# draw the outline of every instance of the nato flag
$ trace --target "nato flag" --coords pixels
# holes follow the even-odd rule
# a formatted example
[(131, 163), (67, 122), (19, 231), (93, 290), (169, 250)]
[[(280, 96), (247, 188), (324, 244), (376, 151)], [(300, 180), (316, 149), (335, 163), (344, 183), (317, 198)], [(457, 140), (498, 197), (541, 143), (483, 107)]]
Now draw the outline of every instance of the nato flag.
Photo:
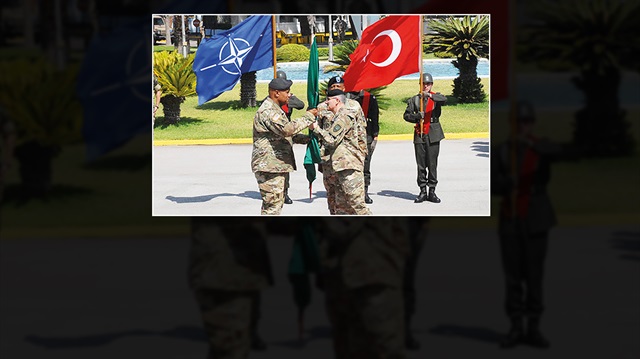
[(196, 91), (198, 95), (199, 106), (206, 102), (233, 88), (240, 79), (241, 74), (259, 70), (273, 66), (272, 16), (251, 16), (226, 32), (221, 33), (203, 41), (197, 49), (193, 65), (193, 69), (197, 78)]

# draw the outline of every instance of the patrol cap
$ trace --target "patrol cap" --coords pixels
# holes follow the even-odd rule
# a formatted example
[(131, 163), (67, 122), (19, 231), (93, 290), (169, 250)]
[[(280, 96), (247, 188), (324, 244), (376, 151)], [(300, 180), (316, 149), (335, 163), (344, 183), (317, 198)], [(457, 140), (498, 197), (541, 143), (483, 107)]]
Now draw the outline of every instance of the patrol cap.
[(433, 78), (431, 74), (429, 73), (423, 73), (422, 79), (423, 81), (423, 83), (433, 83)]
[(327, 93), (327, 98), (336, 96), (341, 95), (345, 95), (345, 94), (342, 90), (338, 89), (332, 89), (334, 90), (329, 90)]
[(290, 88), (293, 82), (291, 80), (287, 80), (279, 77), (272, 79), (269, 84), (269, 88), (271, 89), (278, 90), (285, 90)]
[(276, 73), (276, 78), (281, 78), (285, 80), (287, 80), (287, 76), (285, 72), (281, 70), (278, 70)]
[(327, 87), (329, 88), (330, 87), (334, 84), (338, 83), (340, 84), (344, 84), (344, 81), (342, 77), (338, 75), (339, 76), (335, 76), (329, 79)]

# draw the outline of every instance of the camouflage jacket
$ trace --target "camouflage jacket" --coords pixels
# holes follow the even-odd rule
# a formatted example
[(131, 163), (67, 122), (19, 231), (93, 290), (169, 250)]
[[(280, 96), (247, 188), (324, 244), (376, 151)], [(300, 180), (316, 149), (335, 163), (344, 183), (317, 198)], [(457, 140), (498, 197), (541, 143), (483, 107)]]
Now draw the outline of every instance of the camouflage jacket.
[(371, 218), (346, 218), (326, 217), (318, 220), (316, 224), (321, 262), (323, 271), (340, 273), (346, 286), (350, 288), (357, 288), (369, 285), (380, 284), (401, 288), (403, 282), (405, 262), (409, 251), (408, 224), (406, 218), (391, 217)]
[(191, 288), (198, 289), (213, 289), (235, 291), (260, 290), (273, 285), (273, 275), (267, 245), (269, 233), (266, 223), (258, 218), (238, 218), (194, 217), (191, 221), (191, 246), (189, 254), (188, 278)]
[(307, 111), (303, 117), (293, 120), (289, 120), (283, 110), (268, 97), (262, 104), (254, 116), (253, 127), (253, 143), (252, 160), (251, 164), (253, 172), (267, 172), (280, 173), (291, 172), (296, 169), (291, 137), (295, 134), (306, 128), (315, 120), (313, 115)]
[(314, 133), (318, 135), (321, 140), (322, 145), (321, 154), (329, 157), (329, 161), (334, 171), (338, 171), (350, 169), (363, 171), (364, 167), (364, 160), (367, 154), (366, 139), (366, 123), (363, 115), (361, 120), (358, 116), (363, 113), (358, 104), (354, 101), (358, 107), (359, 112), (345, 105), (335, 114), (328, 129), (324, 129), (320, 127), (314, 128)]

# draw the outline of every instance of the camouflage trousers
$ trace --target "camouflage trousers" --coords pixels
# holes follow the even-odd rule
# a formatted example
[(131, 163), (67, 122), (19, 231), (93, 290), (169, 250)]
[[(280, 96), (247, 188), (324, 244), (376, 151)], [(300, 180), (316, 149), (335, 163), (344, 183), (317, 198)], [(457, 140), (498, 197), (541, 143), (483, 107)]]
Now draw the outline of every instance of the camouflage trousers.
[(333, 343), (335, 358), (340, 359), (405, 359), (405, 349), (404, 344), (405, 328), (403, 312), (403, 297), (400, 288), (383, 285), (369, 285), (358, 288), (347, 288), (336, 273), (324, 276), (326, 310), (332, 326)]
[(261, 215), (279, 215), (283, 207), (284, 203), (285, 176), (287, 173), (255, 172), (255, 176), (259, 187), (262, 200)]
[(329, 211), (331, 215), (336, 214), (336, 201), (335, 194), (336, 196), (337, 178), (336, 173), (331, 167), (330, 163), (322, 163), (323, 182), (325, 187), (327, 197), (328, 207)]
[(370, 210), (366, 205), (364, 200), (365, 196), (364, 179), (363, 172), (355, 170), (343, 170), (335, 172), (336, 174), (337, 184), (335, 194), (335, 214), (347, 214), (368, 215), (372, 214)]
[(249, 356), (251, 336), (252, 304), (259, 293), (258, 291), (234, 291), (199, 289), (194, 291), (195, 297), (199, 307), (209, 346), (208, 359), (245, 359)]

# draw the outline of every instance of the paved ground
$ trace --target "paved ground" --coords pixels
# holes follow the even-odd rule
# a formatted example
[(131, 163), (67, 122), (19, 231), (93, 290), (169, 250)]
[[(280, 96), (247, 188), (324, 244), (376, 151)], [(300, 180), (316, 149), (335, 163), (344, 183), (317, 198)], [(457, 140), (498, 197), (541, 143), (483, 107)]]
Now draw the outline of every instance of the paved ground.
[[(185, 281), (189, 242), (186, 236), (180, 238), (48, 239), (0, 240), (0, 358), (30, 358), (99, 359), (108, 358), (205, 359), (206, 348), (197, 309)], [(506, 351), (498, 348), (497, 342), (508, 325), (502, 311), (502, 285), (497, 242), (493, 229), (433, 229), (422, 255), (417, 275), (418, 307), (413, 327), (423, 347), (419, 352), (410, 352), (408, 358), (596, 358), (635, 359), (640, 356), (640, 267), (640, 232), (639, 227), (613, 227), (557, 228), (552, 232), (546, 268), (545, 296), (547, 309), (542, 326), (553, 346), (545, 351), (522, 346)], [(322, 293), (315, 290), (306, 318), (306, 343), (297, 342), (296, 314), (285, 272), (292, 247), (290, 238), (280, 237), (269, 242), (276, 284), (264, 292), (261, 331), (270, 348), (265, 352), (252, 352), (250, 359), (332, 359), (330, 329), (322, 304)]]
[[(372, 177), (370, 195), (374, 202), (370, 207), (374, 215), (482, 216), (488, 216), (490, 211), (490, 185), (489, 140), (485, 138), (445, 140), (441, 143), (441, 151), (439, 159), (437, 193), (443, 202), (439, 204), (428, 203), (414, 204), (413, 200), (419, 191), (416, 181), (415, 157), (411, 141), (380, 141), (374, 153), (371, 167)], [(259, 215), (261, 200), (255, 179), (250, 167), (252, 145), (217, 145), (213, 146), (153, 146), (153, 215), (158, 216), (190, 216)], [(313, 194), (310, 200), (306, 173), (302, 165), (306, 146), (294, 145), (295, 157), (299, 169), (291, 174), (290, 196), (295, 203), (283, 207), (282, 215), (329, 215), (326, 200), (326, 194), (322, 180), (322, 174), (318, 172), (312, 188)]]

